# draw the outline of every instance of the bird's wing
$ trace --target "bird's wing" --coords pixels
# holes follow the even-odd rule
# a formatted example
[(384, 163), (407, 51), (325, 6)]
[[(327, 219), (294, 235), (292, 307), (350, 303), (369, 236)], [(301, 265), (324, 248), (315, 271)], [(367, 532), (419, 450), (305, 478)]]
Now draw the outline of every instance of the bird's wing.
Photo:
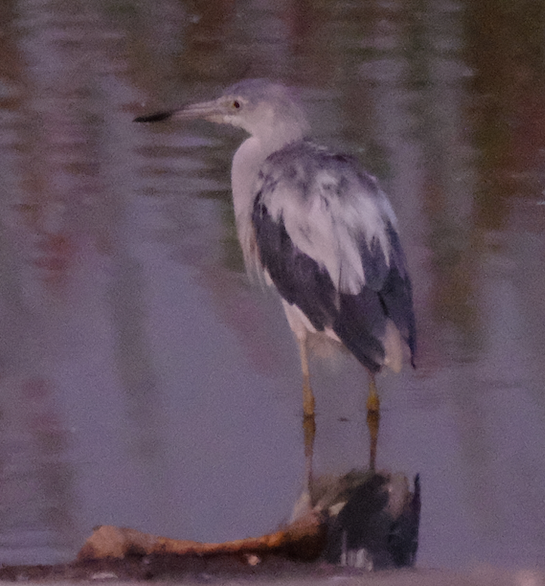
[(397, 233), (395, 216), (388, 201), (374, 179), (362, 171), (352, 158), (335, 154), (307, 142), (299, 142), (288, 146), (269, 157), (260, 171), (252, 219), (261, 263), (281, 295), (289, 304), (296, 305), (305, 314), (316, 330), (331, 329), (365, 366), (376, 372), (385, 361), (384, 345), (388, 319), (393, 322), (413, 354), (415, 337), (411, 287), (404, 256)]

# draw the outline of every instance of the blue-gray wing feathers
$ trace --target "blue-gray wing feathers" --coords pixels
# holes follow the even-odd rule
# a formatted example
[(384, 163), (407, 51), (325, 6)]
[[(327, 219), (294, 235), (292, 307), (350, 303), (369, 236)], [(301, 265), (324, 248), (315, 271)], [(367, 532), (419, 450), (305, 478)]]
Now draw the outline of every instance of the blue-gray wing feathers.
[(288, 303), (299, 308), (318, 332), (330, 328), (360, 362), (373, 372), (378, 372), (384, 363), (385, 351), (383, 343), (388, 319), (392, 320), (409, 348), (412, 360), (415, 349), (415, 329), (411, 285), (395, 225), (395, 217), (387, 200), (373, 178), (363, 172), (352, 158), (335, 154), (305, 140), (287, 146), (269, 157), (261, 170), (252, 216), (260, 262), (281, 295)]

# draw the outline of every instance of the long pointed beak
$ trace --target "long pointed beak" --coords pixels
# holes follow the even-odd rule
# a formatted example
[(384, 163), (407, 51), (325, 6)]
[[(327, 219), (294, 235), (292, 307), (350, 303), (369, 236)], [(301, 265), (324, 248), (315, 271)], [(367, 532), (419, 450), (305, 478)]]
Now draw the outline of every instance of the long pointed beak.
[(171, 119), (176, 120), (181, 120), (204, 119), (214, 122), (222, 122), (224, 117), (227, 113), (225, 107), (217, 101), (210, 101), (189, 105), (180, 109), (176, 109), (171, 111), (158, 112), (150, 115), (136, 117), (133, 121), (138, 123), (145, 122), (157, 122)]

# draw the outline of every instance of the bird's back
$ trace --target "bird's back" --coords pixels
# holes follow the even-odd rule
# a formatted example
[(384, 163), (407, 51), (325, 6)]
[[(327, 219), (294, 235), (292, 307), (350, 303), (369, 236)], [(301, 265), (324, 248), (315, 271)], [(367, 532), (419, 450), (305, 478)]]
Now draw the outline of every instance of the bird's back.
[(316, 331), (329, 333), (340, 339), (362, 364), (374, 372), (390, 360), (388, 347), (392, 323), (406, 344), (413, 358), (415, 347), (415, 333), (411, 286), (405, 259), (397, 233), (395, 216), (387, 199), (374, 178), (363, 171), (354, 158), (336, 153), (307, 141), (297, 141), (270, 155), (260, 169), (252, 217), (260, 263), (286, 302), (299, 308)]

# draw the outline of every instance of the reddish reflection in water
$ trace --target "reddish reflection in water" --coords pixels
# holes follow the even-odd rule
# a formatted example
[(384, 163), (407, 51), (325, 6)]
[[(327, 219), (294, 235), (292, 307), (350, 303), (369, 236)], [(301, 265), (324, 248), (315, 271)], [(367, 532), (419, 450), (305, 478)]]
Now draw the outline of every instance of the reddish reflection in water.
[[(542, 8), (528, 2), (515, 6), (486, 2), (402, 2), (258, 4), (161, 2), (112, 10), (78, 1), (37, 4), (22, 0), (0, 7), (4, 33), (0, 38), (0, 162), (0, 415), (0, 562), (48, 562), (71, 558), (93, 526), (106, 522), (188, 539), (221, 540), (266, 533), (288, 518), (302, 482), (303, 460), (298, 353), (276, 298), (247, 283), (236, 241), (229, 192), (230, 161), (241, 134), (202, 123), (145, 128), (131, 124), (132, 115), (215, 95), (222, 87), (246, 75), (277, 77), (299, 86), (319, 140), (355, 153), (386, 187), (398, 215), (414, 281), (419, 333), (418, 370), (380, 377), (384, 411), (378, 465), (422, 476), (423, 500), (420, 563), (461, 568), (477, 562), (515, 566), (543, 565), (544, 472), (541, 464), (544, 440), (544, 252)], [(364, 374), (354, 361), (341, 356), (336, 362), (312, 364), (318, 403), (317, 468), (340, 473), (365, 463)]]

